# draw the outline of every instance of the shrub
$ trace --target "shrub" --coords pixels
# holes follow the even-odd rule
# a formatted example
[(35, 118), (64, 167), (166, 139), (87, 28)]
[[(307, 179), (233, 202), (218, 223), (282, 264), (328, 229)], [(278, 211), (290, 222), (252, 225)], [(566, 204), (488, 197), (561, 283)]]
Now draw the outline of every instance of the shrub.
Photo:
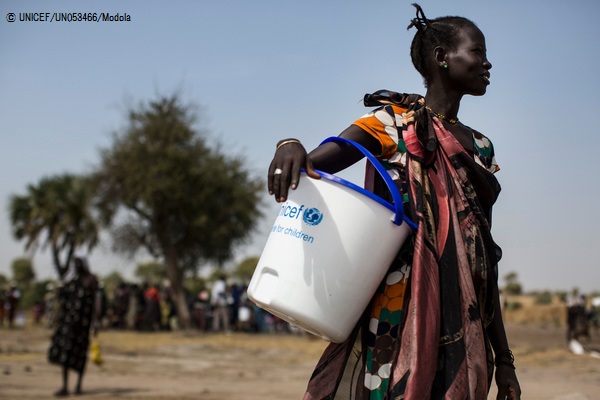
[(545, 291), (535, 295), (535, 304), (550, 304), (552, 303), (553, 295), (549, 291)]

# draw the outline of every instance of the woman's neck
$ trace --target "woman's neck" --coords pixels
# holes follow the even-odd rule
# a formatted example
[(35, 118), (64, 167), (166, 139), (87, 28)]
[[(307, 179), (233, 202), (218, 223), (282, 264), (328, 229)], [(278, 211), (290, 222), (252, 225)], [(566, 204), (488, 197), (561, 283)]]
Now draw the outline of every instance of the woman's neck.
[(446, 90), (441, 90), (434, 86), (428, 88), (425, 97), (426, 106), (433, 110), (435, 112), (444, 116), (448, 119), (458, 119), (458, 113), (462, 96), (457, 94), (450, 93)]

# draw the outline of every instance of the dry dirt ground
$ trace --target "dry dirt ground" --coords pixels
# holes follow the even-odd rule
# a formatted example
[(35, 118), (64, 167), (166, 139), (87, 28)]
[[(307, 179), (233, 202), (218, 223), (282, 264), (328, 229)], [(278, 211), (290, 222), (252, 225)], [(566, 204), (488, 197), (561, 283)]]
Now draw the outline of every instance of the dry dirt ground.
[[(88, 369), (84, 382), (84, 393), (78, 399), (185, 399), (222, 400), (227, 399), (262, 400), (301, 399), (308, 379), (325, 343), (319, 339), (311, 339), (305, 336), (284, 334), (262, 335), (237, 333), (230, 335), (183, 333), (141, 333), (106, 331), (99, 334), (105, 364), (97, 366), (88, 361)], [(517, 362), (517, 371), (523, 390), (523, 400), (585, 400), (600, 399), (600, 359), (589, 354), (575, 355), (567, 349), (564, 328), (557, 325), (512, 323), (508, 321), (507, 329)], [(60, 384), (60, 368), (47, 363), (45, 355), (49, 341), (50, 331), (28, 326), (17, 330), (0, 329), (0, 399), (49, 399)], [(592, 340), (582, 342), (588, 350), (600, 351), (600, 332), (592, 332)], [(70, 374), (70, 388), (75, 384), (75, 376)], [(491, 390), (489, 399), (495, 399), (495, 389)]]

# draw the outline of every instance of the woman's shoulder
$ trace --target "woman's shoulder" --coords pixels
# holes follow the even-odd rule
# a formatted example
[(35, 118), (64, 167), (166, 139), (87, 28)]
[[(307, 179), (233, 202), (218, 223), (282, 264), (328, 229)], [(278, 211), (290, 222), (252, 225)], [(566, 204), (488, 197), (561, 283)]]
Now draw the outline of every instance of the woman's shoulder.
[(491, 140), (485, 135), (479, 131), (472, 128), (468, 127), (472, 132), (475, 150), (475, 160), (491, 172), (494, 173), (500, 170), (495, 158), (495, 153), (493, 144)]
[(476, 147), (480, 149), (484, 149), (489, 148), (493, 149), (493, 144), (490, 138), (484, 134), (480, 131), (473, 128), (461, 122), (459, 123), (470, 131), (473, 137)]
[(487, 143), (489, 142), (491, 145), (491, 141), (488, 136), (485, 135), (479, 131), (470, 127), (468, 127), (473, 133), (473, 137), (479, 140), (485, 141)]
[(492, 142), (490, 138), (479, 131), (471, 128), (470, 128), (473, 134), (474, 143), (477, 149), (486, 153), (488, 152), (494, 153), (494, 147)]

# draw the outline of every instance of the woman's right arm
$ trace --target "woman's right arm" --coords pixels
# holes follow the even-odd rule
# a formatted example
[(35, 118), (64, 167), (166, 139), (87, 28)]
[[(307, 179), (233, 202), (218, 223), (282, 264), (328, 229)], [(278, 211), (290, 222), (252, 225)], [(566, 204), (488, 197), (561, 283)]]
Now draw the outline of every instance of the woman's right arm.
[[(308, 154), (306, 150), (299, 141), (286, 139), (279, 142), (275, 154), (268, 171), (268, 189), (270, 194), (274, 196), (277, 202), (283, 202), (287, 200), (289, 188), (296, 189), (300, 179), (301, 168), (305, 170), (308, 176), (318, 179), (320, 178), (315, 169), (330, 173), (336, 173), (352, 165), (362, 159), (363, 155), (353, 147), (345, 143), (329, 142), (319, 146)], [(351, 125), (338, 136), (357, 142), (375, 154), (381, 153), (381, 145), (378, 140), (356, 125)]]

